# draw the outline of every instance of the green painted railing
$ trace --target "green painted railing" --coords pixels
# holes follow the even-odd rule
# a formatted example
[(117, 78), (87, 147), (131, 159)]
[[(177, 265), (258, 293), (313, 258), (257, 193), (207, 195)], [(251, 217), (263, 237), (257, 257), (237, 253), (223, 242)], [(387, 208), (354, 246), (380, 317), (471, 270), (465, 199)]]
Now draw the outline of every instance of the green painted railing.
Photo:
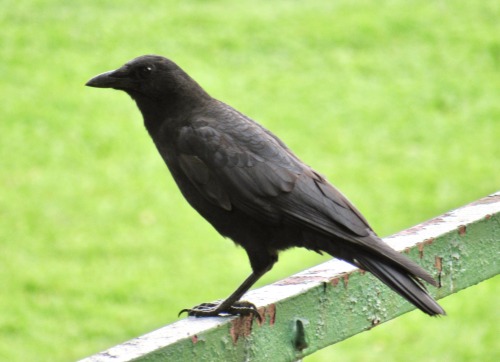
[[(412, 310), (413, 306), (400, 298), (370, 275), (338, 260), (332, 260), (270, 285), (249, 292), (244, 297), (257, 305), (263, 318), (262, 324), (250, 317), (241, 317), (186, 318), (82, 360), (82, 362), (165, 361), (293, 361)], [(500, 273), (500, 192), (489, 196), (389, 237), (384, 240), (397, 249), (406, 253), (434, 275), (441, 282), (442, 288), (430, 290), (438, 299), (490, 278)]]

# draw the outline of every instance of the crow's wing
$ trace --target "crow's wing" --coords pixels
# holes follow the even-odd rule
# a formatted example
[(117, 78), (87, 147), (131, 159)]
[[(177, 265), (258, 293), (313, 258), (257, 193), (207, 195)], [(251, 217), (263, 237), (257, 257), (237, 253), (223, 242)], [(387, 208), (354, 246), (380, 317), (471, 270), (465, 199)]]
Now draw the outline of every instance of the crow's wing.
[[(204, 120), (182, 128), (178, 137), (179, 161), (181, 168), (203, 196), (212, 203), (229, 211), (236, 207), (262, 223), (278, 225), (282, 223), (296, 224), (324, 235), (341, 239), (350, 244), (345, 251), (359, 248), (360, 255), (378, 255), (432, 284), (436, 283), (430, 275), (416, 264), (403, 256), (377, 237), (366, 220), (344, 195), (322, 177), (300, 161), (280, 140), (259, 125), (243, 116), (230, 119), (232, 124)], [(319, 249), (329, 252), (331, 245), (325, 245)], [(356, 259), (355, 254), (350, 257)]]
[(205, 198), (214, 204), (228, 210), (236, 207), (262, 222), (276, 224), (284, 220), (311, 228), (326, 234), (331, 234), (348, 240), (369, 235), (370, 228), (366, 220), (343, 195), (309, 167), (304, 164), (277, 138), (259, 125), (239, 114), (234, 114), (230, 122), (203, 119), (181, 129), (179, 135), (178, 144), (180, 152), (179, 161), (182, 170)]

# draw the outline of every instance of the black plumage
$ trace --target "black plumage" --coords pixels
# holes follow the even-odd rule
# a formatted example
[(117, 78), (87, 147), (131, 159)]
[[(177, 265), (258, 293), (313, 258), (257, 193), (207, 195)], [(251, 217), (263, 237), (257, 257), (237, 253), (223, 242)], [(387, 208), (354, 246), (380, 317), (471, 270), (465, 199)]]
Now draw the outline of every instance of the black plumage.
[(279, 251), (292, 247), (302, 247), (319, 252), (326, 252), (372, 273), (399, 294), (429, 315), (446, 314), (427, 292), (421, 280), (436, 286), (435, 280), (419, 265), (392, 249), (378, 237), (358, 210), (322, 176), (298, 159), (281, 140), (253, 120), (209, 95), (188, 75), (173, 62), (163, 57), (148, 55), (136, 58), (116, 70), (101, 74), (88, 81), (88, 86), (123, 90), (135, 100), (143, 116), (146, 127), (184, 197), (221, 234), (243, 247), (248, 255), (253, 272), (233, 294), (220, 304), (206, 303), (188, 310), (189, 315), (202, 316), (256, 313), (253, 304), (239, 300), (243, 295), (278, 259)]

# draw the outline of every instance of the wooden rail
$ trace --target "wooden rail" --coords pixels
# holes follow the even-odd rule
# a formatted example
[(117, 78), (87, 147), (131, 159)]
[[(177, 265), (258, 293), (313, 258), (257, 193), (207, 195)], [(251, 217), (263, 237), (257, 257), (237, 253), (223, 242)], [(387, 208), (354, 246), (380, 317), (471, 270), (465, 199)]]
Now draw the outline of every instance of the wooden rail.
[[(82, 362), (171, 361), (293, 361), (410, 311), (413, 307), (369, 274), (341, 261), (332, 260), (277, 282), (249, 292), (244, 298), (255, 303), (265, 320), (261, 323), (250, 317), (236, 317), (186, 318), (82, 360)], [(500, 273), (500, 192), (491, 195), (384, 239), (391, 246), (407, 254), (440, 280), (442, 287), (430, 291), (438, 299), (490, 278)]]

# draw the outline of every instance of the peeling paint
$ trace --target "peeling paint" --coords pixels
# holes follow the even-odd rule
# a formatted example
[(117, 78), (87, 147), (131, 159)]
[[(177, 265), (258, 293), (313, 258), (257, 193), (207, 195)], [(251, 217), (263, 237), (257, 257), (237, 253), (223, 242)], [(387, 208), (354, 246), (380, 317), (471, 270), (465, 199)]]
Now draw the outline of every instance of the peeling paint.
[(442, 286), (442, 259), (444, 258), (437, 256), (435, 256), (435, 266), (438, 271), (437, 282), (439, 288), (443, 287)]
[(274, 304), (270, 304), (266, 309), (266, 311), (270, 318), (269, 325), (271, 325), (271, 326), (275, 324), (276, 314), (276, 305)]
[(480, 199), (470, 204), (471, 205), (478, 205), (487, 204), (496, 203), (500, 202), (500, 192), (498, 192), (496, 193)]
[(440, 272), (442, 271), (442, 257), (436, 256), (435, 257), (435, 265), (436, 269)]
[(324, 281), (324, 277), (320, 276), (312, 275), (298, 275), (296, 276), (292, 276), (278, 282), (274, 283), (274, 285), (293, 285), (304, 284), (312, 282), (320, 282)]
[(254, 316), (250, 315), (248, 316), (242, 316), (231, 321), (230, 333), (233, 343), (233, 344), (237, 344), (240, 337), (247, 337), (251, 334)]
[[(419, 243), (417, 243), (417, 248), (419, 252), (419, 258), (422, 259), (423, 259), (424, 255), (424, 248), (429, 245), (430, 245), (434, 242), (434, 238), (430, 237), (432, 238), (428, 238), (423, 241)], [(407, 249), (410, 250), (412, 249)]]
[(259, 326), (261, 326), (265, 324), (266, 320), (266, 312), (267, 308), (265, 306), (263, 307), (257, 308), (257, 311), (258, 317), (256, 317), (256, 320)]
[(424, 245), (429, 245), (433, 244), (433, 243), (435, 239), (431, 237), (432, 238), (425, 239), (423, 242)]
[(349, 274), (345, 273), (347, 274), (344, 274), (343, 279), (344, 287), (347, 288), (349, 283)]
[(418, 243), (417, 246), (419, 253), (419, 258), (422, 259), (424, 255), (424, 251), (423, 250), (424, 248), (424, 244), (422, 243)]
[(434, 218), (409, 228), (398, 233), (398, 235), (406, 235), (413, 234), (431, 225), (436, 225), (446, 223), (446, 219), (449, 215), (449, 213), (447, 213), (439, 217)]
[[(351, 273), (343, 273), (342, 275), (336, 278), (334, 278), (330, 280), (330, 284), (335, 287), (339, 284), (340, 280), (341, 277), (343, 282), (344, 287), (346, 287), (347, 289), (349, 282), (349, 277)], [(359, 270), (355, 270), (360, 272), (360, 274), (364, 274), (364, 271), (357, 269)]]

